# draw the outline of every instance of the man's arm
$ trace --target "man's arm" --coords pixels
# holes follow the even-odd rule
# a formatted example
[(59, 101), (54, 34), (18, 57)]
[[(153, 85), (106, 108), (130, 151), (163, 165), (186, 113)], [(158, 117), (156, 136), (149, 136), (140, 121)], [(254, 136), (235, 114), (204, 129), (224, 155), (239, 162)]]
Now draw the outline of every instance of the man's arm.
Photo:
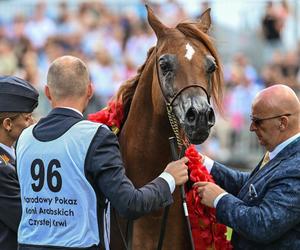
[(271, 242), (279, 238), (283, 234), (300, 223), (300, 198), (299, 194), (300, 186), (300, 180), (295, 178), (286, 178), (277, 183), (270, 183), (270, 188), (259, 205), (255, 206), (249, 206), (242, 201), (231, 195), (224, 196), (219, 202), (217, 206), (217, 218), (220, 222), (233, 228), (233, 230), (250, 240), (263, 243)]
[(203, 163), (206, 168), (207, 168), (208, 172), (212, 175), (214, 179), (217, 184), (228, 192), (234, 195), (237, 195), (240, 190), (244, 185), (249, 178), (250, 174), (250, 173), (234, 170), (213, 160), (206, 156), (201, 156), (205, 158)]
[[(94, 186), (107, 198), (111, 201), (113, 207), (115, 207), (121, 216), (134, 219), (152, 211), (167, 206), (173, 202), (170, 186), (164, 178), (158, 177), (146, 185), (138, 189), (137, 190), (125, 174), (125, 170), (120, 153), (118, 141), (115, 135), (110, 131), (104, 128), (100, 128), (95, 137), (89, 150), (86, 163), (87, 170), (93, 177)], [(186, 181), (187, 179), (187, 169), (186, 171)]]
[[(265, 194), (261, 194), (255, 198), (256, 200), (252, 203), (248, 201), (247, 203), (230, 194), (226, 194), (221, 198), (216, 206), (217, 218), (219, 222), (232, 228), (237, 233), (242, 235), (249, 240), (267, 244), (277, 239), (284, 233), (300, 223), (300, 198), (299, 194), (300, 186), (300, 176), (296, 177), (291, 177), (291, 175), (287, 178), (280, 176), (278, 177), (268, 184), (269, 189), (267, 190)], [(225, 191), (213, 183), (202, 182), (197, 184), (199, 194), (202, 198), (202, 203), (209, 206), (212, 206), (213, 202), (218, 195)]]

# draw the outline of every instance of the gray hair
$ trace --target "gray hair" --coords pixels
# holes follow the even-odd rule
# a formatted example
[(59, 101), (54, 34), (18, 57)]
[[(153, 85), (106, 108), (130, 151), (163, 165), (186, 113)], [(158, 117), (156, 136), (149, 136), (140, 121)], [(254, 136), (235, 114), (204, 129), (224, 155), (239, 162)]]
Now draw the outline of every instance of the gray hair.
[(86, 65), (83, 61), (76, 57), (70, 56), (62, 56), (53, 61), (48, 71), (47, 78), (47, 84), (49, 87), (54, 98), (58, 99), (79, 97), (83, 96), (90, 81), (88, 69)]

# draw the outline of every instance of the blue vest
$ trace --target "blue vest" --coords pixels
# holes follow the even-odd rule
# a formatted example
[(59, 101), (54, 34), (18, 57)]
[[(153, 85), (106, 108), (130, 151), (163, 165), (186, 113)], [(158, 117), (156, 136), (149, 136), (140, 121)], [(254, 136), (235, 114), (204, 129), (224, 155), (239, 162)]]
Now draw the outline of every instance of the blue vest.
[(54, 140), (45, 142), (37, 140), (32, 134), (33, 126), (28, 128), (23, 131), (18, 141), (16, 152), (17, 156), (17, 171), (21, 189), (22, 216), (18, 231), (18, 242), (21, 244), (28, 244), (46, 246), (58, 246), (84, 248), (99, 244), (99, 238), (96, 195), (94, 190), (86, 178), (84, 169), (87, 152), (93, 138), (98, 129), (102, 125), (86, 121), (80, 121), (74, 125), (60, 137)]

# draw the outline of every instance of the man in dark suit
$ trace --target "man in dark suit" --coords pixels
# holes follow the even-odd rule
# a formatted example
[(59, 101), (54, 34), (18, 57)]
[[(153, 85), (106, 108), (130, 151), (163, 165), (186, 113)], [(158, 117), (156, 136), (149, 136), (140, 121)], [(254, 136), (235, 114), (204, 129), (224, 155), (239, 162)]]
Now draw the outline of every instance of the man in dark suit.
[(13, 145), (19, 136), (22, 130), (32, 124), (33, 120), (32, 121), (31, 113), (38, 103), (38, 93), (29, 83), (19, 78), (7, 76), (8, 77), (0, 77), (0, 250), (17, 250), (17, 231), (21, 216), (21, 208), (20, 191), (15, 168), (15, 153)]
[(267, 150), (266, 154), (251, 174), (232, 170), (221, 164), (205, 157), (204, 164), (218, 185), (212, 183), (202, 182), (196, 183), (203, 204), (216, 208), (217, 220), (233, 229), (232, 243), (235, 249), (245, 250), (250, 249), (272, 250), (276, 249), (289, 250), (300, 249), (300, 105), (298, 97), (292, 89), (284, 85), (275, 85), (260, 91), (253, 102), (250, 131), (255, 132), (261, 145)]
[(126, 176), (121, 157), (117, 137), (105, 125), (84, 120), (82, 113), (86, 107), (93, 93), (87, 67), (80, 59), (70, 56), (64, 56), (55, 60), (49, 68), (45, 93), (49, 99), (53, 108), (49, 115), (38, 122), (36, 126), (31, 126), (23, 131), (18, 141), (16, 150), (17, 156), (17, 171), (20, 183), (22, 203), (22, 216), (18, 234), (19, 250), (63, 249), (109, 249), (109, 239), (110, 229), (109, 218), (109, 203), (123, 216), (132, 219), (168, 205), (172, 202), (172, 193), (177, 185), (185, 183), (188, 179), (186, 158), (170, 163), (161, 175), (143, 187), (136, 189)]

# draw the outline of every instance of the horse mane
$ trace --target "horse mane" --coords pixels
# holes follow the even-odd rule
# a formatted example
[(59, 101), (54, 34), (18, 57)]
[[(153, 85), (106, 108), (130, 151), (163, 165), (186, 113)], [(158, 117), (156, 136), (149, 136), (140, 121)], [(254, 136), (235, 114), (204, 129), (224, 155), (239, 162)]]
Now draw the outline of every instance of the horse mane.
[(144, 69), (147, 64), (150, 57), (155, 47), (155, 46), (151, 48), (150, 48), (147, 53), (147, 57), (143, 65), (139, 67), (137, 71), (137, 75), (129, 79), (122, 84), (116, 94), (115, 98), (123, 104), (124, 117), (123, 122), (124, 123), (125, 122), (129, 112), (132, 100), (142, 73)]
[(216, 71), (214, 72), (211, 79), (212, 89), (212, 97), (217, 109), (222, 113), (222, 106), (223, 90), (222, 85), (223, 87), (223, 71), (222, 69), (220, 57), (216, 50), (211, 37), (205, 33), (201, 31), (199, 27), (199, 23), (191, 22), (182, 22), (177, 25), (176, 28), (185, 35), (185, 36), (194, 38), (198, 40), (202, 41), (203, 45), (207, 48), (213, 57), (215, 58), (217, 67)]

